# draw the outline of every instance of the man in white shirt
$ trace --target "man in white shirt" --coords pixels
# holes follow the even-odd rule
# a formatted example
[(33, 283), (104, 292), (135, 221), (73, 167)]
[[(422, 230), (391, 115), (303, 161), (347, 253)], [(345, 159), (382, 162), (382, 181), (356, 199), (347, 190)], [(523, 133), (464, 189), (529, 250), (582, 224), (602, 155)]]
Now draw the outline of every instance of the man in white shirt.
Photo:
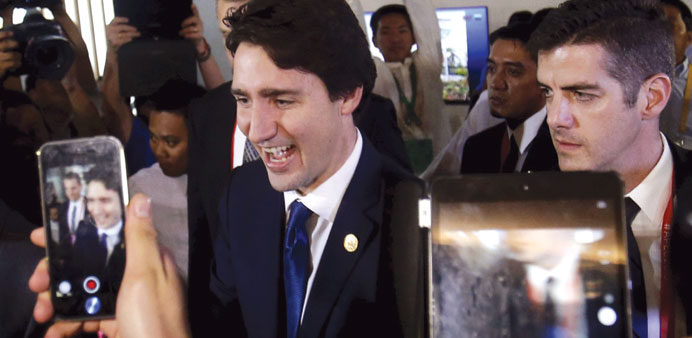
[(628, 219), (628, 250), (631, 282), (632, 326), (636, 337), (678, 337), (686, 334), (687, 328), (684, 307), (689, 305), (681, 291), (690, 287), (676, 288), (681, 269), (676, 266), (680, 249), (690, 244), (679, 244), (690, 239), (673, 235), (689, 228), (688, 221), (679, 222), (677, 216), (686, 207), (679, 205), (673, 210), (674, 201), (690, 193), (681, 187), (689, 174), (684, 152), (671, 145), (659, 131), (659, 116), (666, 105), (671, 91), (670, 73), (673, 67), (673, 41), (660, 8), (639, 4), (626, 0), (570, 0), (549, 14), (534, 34), (528, 48), (538, 55), (538, 80), (545, 93), (548, 118), (551, 134), (558, 155), (560, 170), (616, 171), (624, 182)]
[(490, 112), (494, 116), (504, 118), (505, 122), (468, 138), (466, 143), (459, 172), (464, 174), (477, 173), (519, 172), (552, 170), (557, 168), (557, 158), (550, 137), (546, 121), (545, 98), (536, 80), (536, 60), (525, 47), (534, 29), (530, 23), (519, 23), (512, 26), (505, 26), (492, 33), (490, 37), (491, 48), (488, 60), (487, 77)]
[(64, 191), (67, 201), (62, 204), (59, 211), (59, 241), (62, 246), (71, 247), (74, 243), (77, 230), (80, 223), (87, 215), (86, 201), (82, 193), (83, 188), (80, 177), (77, 173), (71, 172), (67, 172), (62, 179)]
[[(452, 132), (449, 121), (443, 111), (442, 88), (440, 73), (442, 56), (439, 49), (440, 33), (434, 10), (426, 1), (405, 1), (405, 5), (394, 4), (383, 6), (373, 13), (370, 24), (373, 32), (373, 43), (381, 51), (385, 62), (375, 58), (378, 76), (373, 92), (391, 99), (395, 104), (398, 123), (415, 173), (420, 173), (429, 165), (433, 158), (448, 142)], [(408, 6), (410, 6), (414, 17), (409, 16)], [(411, 51), (414, 44), (418, 47), (416, 53)], [(419, 26), (414, 25), (413, 20), (419, 20)]]

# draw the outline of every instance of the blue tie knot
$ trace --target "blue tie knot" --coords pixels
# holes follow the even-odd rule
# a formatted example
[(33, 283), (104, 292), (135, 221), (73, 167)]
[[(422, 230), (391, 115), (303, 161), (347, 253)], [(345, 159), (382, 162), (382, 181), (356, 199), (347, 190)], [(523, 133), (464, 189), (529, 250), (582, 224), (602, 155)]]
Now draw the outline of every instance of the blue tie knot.
[(299, 201), (295, 200), (289, 207), (289, 216), (284, 244), (284, 283), (286, 296), (287, 316), (287, 337), (292, 338), (297, 336), (304, 301), (305, 297), (308, 274), (310, 251), (306, 223), (309, 218), (313, 213)]

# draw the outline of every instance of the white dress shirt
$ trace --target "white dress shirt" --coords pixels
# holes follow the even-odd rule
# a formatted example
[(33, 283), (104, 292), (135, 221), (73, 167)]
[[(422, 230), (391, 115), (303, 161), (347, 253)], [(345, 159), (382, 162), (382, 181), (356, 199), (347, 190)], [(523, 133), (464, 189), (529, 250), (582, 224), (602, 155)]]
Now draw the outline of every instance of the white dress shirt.
[(189, 247), (187, 201), (187, 174), (176, 177), (166, 176), (161, 169), (160, 164), (156, 163), (150, 167), (142, 169), (128, 179), (129, 191), (131, 196), (137, 193), (142, 193), (148, 196), (151, 200), (152, 213), (154, 217), (153, 224), (158, 234), (157, 239), (158, 243), (169, 250), (172, 254), (178, 271), (184, 280), (187, 280)]
[(107, 236), (106, 238), (107, 250), (107, 261), (109, 260), (114, 249), (114, 247), (120, 243), (120, 236), (119, 234), (123, 226), (122, 220), (115, 225), (109, 228), (104, 230), (99, 228), (97, 228), (99, 242), (104, 232)]
[(515, 169), (515, 172), (520, 172), (528, 154), (526, 150), (535, 138), (547, 114), (546, 108), (544, 107), (527, 119), (512, 131), (508, 126), (507, 128), (509, 135), (514, 136), (516, 142), (520, 153)]
[[(661, 133), (661, 138), (664, 148), (663, 153), (655, 166), (642, 182), (625, 196), (632, 199), (641, 209), (632, 222), (632, 229), (639, 249), (645, 286), (647, 311), (647, 318), (648, 338), (654, 338), (660, 337), (660, 318), (659, 314), (661, 267), (661, 235), (663, 219), (671, 194), (672, 185), (673, 163), (672, 154), (665, 137)], [(684, 316), (676, 312), (676, 333), (684, 328)]]
[[(77, 201), (69, 200), (67, 219), (67, 222), (70, 234), (74, 235), (80, 222), (84, 218), (85, 206), (84, 197), (80, 197)], [(71, 222), (74, 218), (74, 223)]]
[(306, 225), (309, 241), (311, 256), (311, 265), (301, 317), (301, 322), (309, 297), (315, 274), (319, 267), (319, 263), (344, 194), (352, 178), (361, 155), (363, 145), (362, 136), (358, 130), (356, 143), (351, 153), (340, 169), (310, 193), (302, 195), (296, 190), (284, 192), (285, 206), (287, 211), (291, 203), (298, 198), (313, 213)]
[(239, 128), (236, 123), (233, 134), (233, 147), (232, 152), (233, 156), (232, 161), (232, 168), (234, 169), (239, 166), (243, 165), (243, 158), (245, 145), (247, 138), (242, 132)]

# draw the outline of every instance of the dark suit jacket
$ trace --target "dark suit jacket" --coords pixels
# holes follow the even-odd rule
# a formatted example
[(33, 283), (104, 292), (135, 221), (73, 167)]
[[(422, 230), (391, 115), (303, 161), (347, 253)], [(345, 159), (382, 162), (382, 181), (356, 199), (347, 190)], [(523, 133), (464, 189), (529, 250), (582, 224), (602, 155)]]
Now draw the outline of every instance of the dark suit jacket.
[[(505, 131), (506, 125), (503, 123), (470, 137), (466, 142), (462, 159), (460, 172), (463, 174), (480, 173), (497, 173), (501, 171), (500, 154), (502, 141)], [(520, 172), (539, 171), (546, 171), (559, 170), (557, 155), (552, 142), (548, 126), (545, 120), (544, 120), (536, 136), (527, 149), (528, 153)]]
[(124, 234), (123, 236), (124, 225), (119, 233), (120, 243), (114, 247), (110, 257), (106, 263), (106, 250), (100, 245), (98, 233), (97, 229), (90, 219), (81, 221), (76, 234), (76, 238), (73, 249), (73, 255), (74, 267), (87, 275), (96, 275), (112, 281), (118, 281), (122, 278), (125, 262)]
[[(357, 168), (341, 202), (313, 283), (299, 333), (299, 337), (399, 337), (403, 335), (401, 314), (410, 312), (398, 308), (395, 294), (393, 262), (418, 262), (416, 255), (392, 257), (394, 232), (404, 232), (418, 226), (409, 224), (401, 228), (390, 221), (393, 214), (391, 190), (397, 183), (407, 178), (408, 174), (379, 155), (365, 139), (363, 149)], [(266, 170), (261, 162), (253, 162), (237, 169), (231, 182), (223, 197), (220, 212), (221, 226), (214, 247), (215, 260), (211, 281), (211, 289), (215, 297), (215, 315), (228, 336), (277, 337), (286, 335), (285, 300), (282, 272), (282, 238), (286, 220), (283, 193), (275, 191), (269, 183)], [(342, 245), (346, 234), (354, 234), (360, 240), (355, 253), (348, 253)], [(408, 275), (414, 285), (418, 275)]]
[[(72, 246), (69, 229), (69, 224), (68, 220), (69, 214), (69, 200), (60, 205), (59, 210), (59, 216), (58, 220), (59, 228), (59, 241), (60, 245), (68, 248)], [(82, 196), (81, 201), (83, 205), (83, 211), (82, 219), (85, 219), (88, 213), (86, 206), (86, 198)]]
[[(232, 142), (236, 119), (236, 103), (230, 91), (231, 83), (227, 82), (191, 104), (188, 121), (189, 137), (188, 200), (189, 242), (188, 305), (192, 331), (195, 336), (205, 336), (210, 334), (207, 320), (210, 316), (208, 311), (209, 297), (208, 293), (210, 264), (212, 255), (212, 238), (216, 238), (219, 221), (218, 216), (219, 199), (222, 191), (229, 179), (232, 165)], [(389, 154), (398, 163), (410, 170), (410, 166), (397, 123), (394, 107), (390, 100), (372, 95), (367, 109), (354, 117), (364, 137), (374, 141), (375, 147), (383, 153)]]
[[(692, 157), (690, 152), (669, 142), (669, 146), (672, 153), (675, 178), (674, 187), (673, 221), (672, 225), (669, 258), (670, 258), (674, 287), (681, 300), (686, 313), (687, 332), (692, 334), (692, 291), (690, 287), (692, 280), (692, 271), (689, 267), (689, 259), (692, 255), (692, 206), (692, 165)], [(635, 295), (631, 302), (633, 322), (633, 337), (641, 337), (636, 332), (645, 330), (645, 323), (636, 323), (636, 317), (646, 321), (646, 311), (645, 304), (637, 304)], [(628, 229), (628, 259), (630, 266), (636, 265), (635, 261), (640, 260), (638, 247), (630, 229)], [(632, 275), (633, 269), (629, 268), (632, 282), (632, 292), (639, 290), (643, 293), (645, 288), (642, 276)], [(646, 297), (642, 293), (639, 298)]]
[(0, 199), (0, 277), (0, 317), (0, 338), (31, 337), (42, 337), (46, 328), (40, 328), (30, 327), (36, 295), (28, 289), (28, 280), (40, 259), (45, 256), (45, 252), (29, 242), (29, 232), (36, 227), (27, 221), (23, 216), (8, 207), (4, 202)]
[(672, 151), (674, 163), (675, 184), (674, 211), (671, 240), (670, 245), (670, 259), (672, 267), (673, 281), (686, 313), (687, 333), (688, 335), (692, 334), (692, 287), (692, 270), (690, 266), (689, 260), (692, 255), (692, 214), (692, 172), (692, 153), (688, 151), (676, 146), (669, 142)]

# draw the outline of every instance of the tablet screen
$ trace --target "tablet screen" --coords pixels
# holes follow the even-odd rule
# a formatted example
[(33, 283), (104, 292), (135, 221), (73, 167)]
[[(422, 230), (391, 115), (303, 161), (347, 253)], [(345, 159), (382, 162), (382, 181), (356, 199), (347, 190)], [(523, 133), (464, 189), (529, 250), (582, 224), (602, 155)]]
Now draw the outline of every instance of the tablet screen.
[(608, 174), (560, 173), (466, 176), (435, 181), (432, 192), (432, 314), (432, 327), (435, 337), (536, 337), (627, 337), (629, 330), (627, 304), (626, 252), (622, 216), (622, 190), (618, 177)]

